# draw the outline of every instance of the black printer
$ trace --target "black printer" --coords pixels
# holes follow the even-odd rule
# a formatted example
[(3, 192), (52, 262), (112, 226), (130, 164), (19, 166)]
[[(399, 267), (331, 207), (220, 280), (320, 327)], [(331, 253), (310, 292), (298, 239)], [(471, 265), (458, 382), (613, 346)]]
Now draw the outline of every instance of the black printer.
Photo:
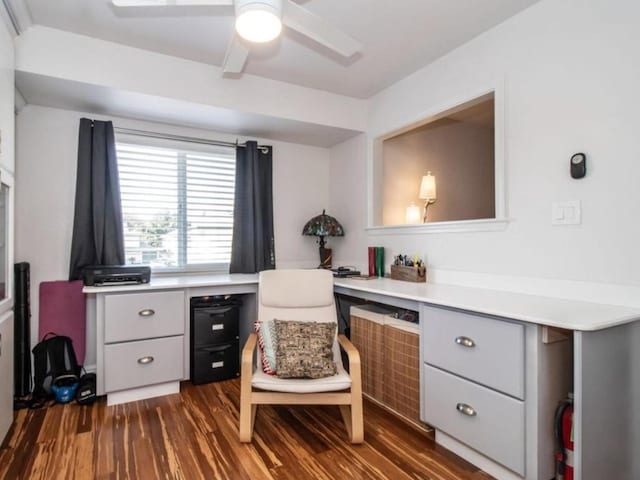
[(88, 266), (83, 269), (83, 280), (85, 286), (96, 286), (145, 284), (149, 283), (151, 270), (149, 266), (136, 265), (134, 266), (108, 265), (110, 266)]

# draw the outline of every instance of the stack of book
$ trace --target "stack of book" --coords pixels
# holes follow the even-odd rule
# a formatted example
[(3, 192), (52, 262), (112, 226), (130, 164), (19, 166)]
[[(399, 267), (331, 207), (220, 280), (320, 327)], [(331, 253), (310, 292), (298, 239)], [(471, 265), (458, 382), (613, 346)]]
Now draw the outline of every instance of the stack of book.
[(385, 273), (384, 268), (384, 247), (370, 246), (368, 249), (368, 254), (369, 276), (373, 276), (384, 277)]

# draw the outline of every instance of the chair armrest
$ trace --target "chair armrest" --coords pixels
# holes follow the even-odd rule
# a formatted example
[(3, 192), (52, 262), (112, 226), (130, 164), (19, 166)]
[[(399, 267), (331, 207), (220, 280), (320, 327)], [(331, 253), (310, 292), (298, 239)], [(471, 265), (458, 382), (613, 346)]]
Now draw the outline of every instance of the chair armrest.
[(343, 334), (338, 334), (338, 341), (343, 350), (346, 352), (349, 362), (349, 367), (351, 368), (357, 365), (359, 367), (361, 362), (359, 352), (349, 339)]
[(251, 375), (253, 371), (253, 357), (257, 342), (257, 333), (251, 333), (248, 338), (242, 350), (241, 361), (241, 375)]

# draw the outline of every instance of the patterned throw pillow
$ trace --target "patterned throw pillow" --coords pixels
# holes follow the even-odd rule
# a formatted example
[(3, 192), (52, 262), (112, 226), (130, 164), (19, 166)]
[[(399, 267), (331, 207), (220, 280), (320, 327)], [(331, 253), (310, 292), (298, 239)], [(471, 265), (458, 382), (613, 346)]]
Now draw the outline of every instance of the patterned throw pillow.
[(290, 321), (286, 321), (275, 319), (277, 345), (276, 352), (276, 358), (277, 376), (281, 378), (321, 378), (337, 374), (337, 368), (333, 358), (332, 346), (334, 341), (337, 325), (333, 322), (325, 323)]
[(261, 357), (260, 359), (263, 371), (269, 375), (276, 375), (276, 358), (275, 354), (276, 344), (275, 337), (276, 339), (275, 324), (274, 320), (259, 321), (259, 320), (254, 323), (254, 328), (258, 336), (258, 342), (261, 352)]

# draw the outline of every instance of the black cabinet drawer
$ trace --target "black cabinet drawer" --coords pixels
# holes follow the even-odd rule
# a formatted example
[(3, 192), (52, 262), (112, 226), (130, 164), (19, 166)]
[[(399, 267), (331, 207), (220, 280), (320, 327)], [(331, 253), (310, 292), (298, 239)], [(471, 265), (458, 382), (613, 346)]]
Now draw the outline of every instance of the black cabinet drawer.
[(229, 344), (203, 347), (194, 350), (191, 366), (191, 382), (194, 384), (200, 384), (229, 379), (238, 377), (240, 375), (239, 366), (239, 351), (238, 342)]
[(205, 345), (226, 343), (236, 341), (239, 337), (239, 313), (238, 306), (234, 305), (225, 305), (194, 309), (192, 319), (192, 333), (191, 331), (192, 345), (196, 347)]

